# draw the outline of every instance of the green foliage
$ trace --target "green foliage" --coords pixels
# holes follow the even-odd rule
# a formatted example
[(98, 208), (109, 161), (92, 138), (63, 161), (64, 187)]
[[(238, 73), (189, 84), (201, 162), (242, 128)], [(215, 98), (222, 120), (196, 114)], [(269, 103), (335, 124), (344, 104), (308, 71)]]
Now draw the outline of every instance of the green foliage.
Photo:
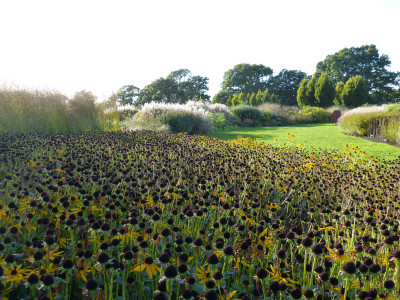
[(395, 104), (388, 105), (386, 109), (384, 110), (387, 112), (400, 112), (400, 103), (393, 103)]
[(117, 100), (119, 104), (124, 106), (127, 105), (136, 105), (137, 103), (138, 98), (140, 90), (139, 88), (133, 85), (125, 85), (118, 90), (117, 95)]
[(72, 121), (71, 128), (72, 126), (72, 131), (77, 132), (85, 130), (90, 128), (91, 129), (99, 130), (101, 127), (99, 123), (98, 115), (99, 113), (96, 108), (95, 102), (96, 98), (91, 92), (85, 91), (81, 91), (74, 94), (73, 98), (68, 101), (68, 104), (71, 116)]
[(306, 88), (306, 96), (307, 106), (316, 106), (317, 104), (317, 100), (315, 96), (315, 88), (318, 80), (316, 75), (314, 74), (310, 80), (308, 82)]
[(176, 133), (182, 132), (191, 133), (193, 129), (194, 125), (192, 117), (192, 115), (190, 112), (182, 111), (169, 111), (165, 112), (161, 115), (160, 120), (162, 124), (168, 125), (171, 132)]
[(210, 96), (206, 94), (208, 90), (208, 78), (200, 76), (192, 76), (190, 71), (186, 68), (171, 72), (166, 78), (160, 78), (154, 81), (139, 92), (138, 95), (137, 104), (142, 105), (146, 103), (155, 102), (176, 103), (183, 104), (190, 100), (201, 99), (204, 101), (209, 101)]
[(287, 120), (283, 116), (279, 116), (276, 112), (266, 109), (268, 110), (262, 110), (262, 115), (263, 125), (266, 126), (280, 126), (284, 124), (287, 124)]
[(368, 94), (366, 83), (364, 79), (359, 75), (350, 78), (346, 83), (343, 88), (341, 95), (342, 100), (342, 104), (345, 106), (349, 106), (356, 107), (360, 106), (365, 103), (367, 98)]
[(248, 103), (250, 104), (248, 105), (255, 106), (257, 105), (256, 97), (256, 94), (253, 92), (251, 95)]
[(256, 93), (260, 90), (265, 90), (267, 87), (267, 80), (271, 77), (273, 72), (271, 68), (265, 66), (260, 64), (259, 65), (253, 64), (254, 65), (246, 64), (237, 64), (234, 68), (229, 70), (225, 72), (222, 84), (222, 91), (229, 93), (230, 96), (243, 92), (244, 94), (251, 93)]
[(50, 134), (80, 132), (88, 129), (97, 130), (105, 129), (104, 113), (100, 105), (95, 104), (95, 96), (89, 92), (83, 91), (76, 93), (72, 99), (69, 99), (64, 95), (57, 92), (41, 91), (14, 90), (3, 88), (0, 91), (0, 134), (8, 133), (13, 134), (40, 133)]
[(307, 78), (304, 78), (301, 83), (299, 88), (297, 92), (297, 103), (299, 107), (310, 105), (308, 96), (307, 95), (307, 88), (309, 81)]
[(263, 99), (263, 92), (262, 94), (261, 90), (259, 90), (256, 95), (256, 106), (262, 104), (264, 102)]
[(173, 133), (177, 133), (184, 132), (190, 134), (202, 134), (206, 133), (212, 129), (204, 125), (204, 119), (200, 116), (187, 111), (170, 111), (166, 111), (161, 114), (160, 119), (161, 123), (168, 126), (168, 130)]
[(284, 105), (297, 105), (297, 91), (303, 79), (308, 77), (306, 73), (298, 70), (290, 70), (282, 69), (278, 75), (271, 77), (268, 81), (268, 87), (269, 91), (277, 96), (277, 103)]
[(338, 106), (342, 106), (343, 104), (342, 96), (342, 92), (344, 87), (344, 83), (341, 81), (339, 82), (338, 82), (335, 88), (335, 93), (334, 104)]
[(262, 103), (267, 103), (271, 102), (271, 96), (270, 96), (268, 88), (266, 90), (265, 88), (262, 99)]
[(232, 115), (238, 119), (240, 124), (240, 125), (249, 126), (257, 126), (260, 122), (262, 119), (262, 112), (258, 109), (254, 107), (246, 105), (239, 105), (241, 106), (234, 107), (232, 110)]
[(363, 76), (367, 84), (367, 90), (372, 93), (372, 97), (377, 103), (391, 101), (386, 97), (394, 91), (393, 86), (399, 86), (399, 72), (391, 72), (386, 69), (391, 63), (388, 56), (384, 54), (380, 55), (378, 50), (375, 45), (363, 45), (365, 46), (357, 47), (345, 48), (332, 55), (328, 55), (325, 59), (317, 64), (317, 73), (327, 72), (334, 79), (336, 83), (341, 81), (344, 82), (357, 75)]
[(273, 103), (278, 103), (278, 99), (277, 95), (273, 94), (270, 96), (270, 102)]
[(241, 105), (245, 104), (246, 100), (245, 101), (245, 96), (243, 92), (242, 92), (238, 95), (237, 102), (235, 102), (235, 105)]
[(295, 114), (294, 113), (293, 120), (297, 123), (302, 124), (321, 123), (325, 123), (329, 122), (331, 114), (322, 108), (318, 107), (315, 107), (307, 106), (302, 108), (301, 108), (299, 112)]
[(226, 117), (227, 116), (223, 113), (214, 113), (210, 112), (208, 113), (210, 116), (213, 129), (222, 130), (232, 125)]
[(400, 112), (395, 110), (393, 111), (384, 111), (368, 113), (358, 114), (354, 114), (344, 117), (340, 122), (339, 126), (342, 131), (347, 134), (352, 134), (362, 136), (375, 136), (383, 138), (393, 143), (400, 144)]
[(217, 103), (224, 104), (230, 106), (228, 103), (228, 100), (232, 97), (228, 92), (224, 91), (220, 91), (216, 94), (215, 94), (211, 102), (212, 104)]
[(331, 80), (326, 73), (322, 73), (317, 82), (315, 85), (315, 97), (317, 101), (318, 106), (323, 107), (327, 107), (332, 106), (335, 95), (335, 89), (332, 78)]

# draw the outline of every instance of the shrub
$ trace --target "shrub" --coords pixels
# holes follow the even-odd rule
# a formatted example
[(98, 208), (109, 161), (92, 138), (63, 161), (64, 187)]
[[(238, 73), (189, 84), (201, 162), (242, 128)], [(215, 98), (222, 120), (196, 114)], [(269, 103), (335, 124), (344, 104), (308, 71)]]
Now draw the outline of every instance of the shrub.
[(308, 106), (307, 107), (303, 107), (298, 113), (293, 116), (293, 120), (298, 123), (304, 124), (313, 123), (324, 123), (329, 122), (331, 114), (322, 108), (318, 107), (314, 107)]
[(384, 111), (389, 112), (400, 112), (400, 104), (398, 103), (393, 103), (395, 104), (388, 105), (384, 110)]
[(232, 110), (232, 115), (238, 119), (239, 123), (240, 124), (246, 126), (251, 126), (251, 127), (260, 125), (260, 123), (262, 119), (262, 112), (258, 109), (254, 107), (246, 105), (239, 105), (241, 106), (234, 107)]
[(166, 111), (161, 115), (160, 120), (162, 124), (168, 125), (169, 130), (174, 133), (184, 132), (188, 133), (192, 132), (194, 125), (194, 123), (192, 119), (192, 115), (190, 112), (184, 111)]
[(167, 111), (162, 113), (160, 117), (160, 122), (163, 124), (168, 126), (168, 130), (174, 133), (185, 132), (191, 134), (202, 134), (206, 133), (210, 131), (212, 127), (210, 119), (204, 117), (200, 115), (185, 111)]
[(100, 105), (95, 103), (95, 97), (89, 92), (82, 91), (78, 93), (71, 99), (58, 92), (50, 91), (35, 91), (2, 87), (0, 90), (0, 134), (4, 133), (15, 134), (38, 133), (50, 134), (80, 132), (89, 129), (103, 129), (103, 125), (101, 121), (104, 117), (103, 111)]
[(143, 117), (139, 112), (132, 117), (123, 121), (122, 121), (120, 125), (123, 130), (132, 131), (147, 130), (159, 132), (167, 131), (168, 126), (161, 123), (159, 116), (158, 118), (151, 116)]
[[(167, 130), (175, 133), (182, 132), (186, 132), (190, 134), (203, 134), (212, 131), (212, 122), (210, 113), (216, 113), (231, 119), (233, 118), (229, 110), (225, 105), (219, 104), (212, 104), (201, 102), (190, 101), (186, 104), (172, 104), (151, 102), (144, 105), (134, 118), (126, 120), (123, 125), (124, 128), (131, 130), (150, 129), (151, 131), (153, 126), (157, 131), (162, 130)], [(151, 126), (145, 125), (146, 121), (150, 122)]]
[(284, 121), (281, 121), (284, 119), (275, 112), (271, 110), (263, 110), (262, 113), (263, 126), (278, 126), (283, 125)]
[(339, 124), (340, 128), (344, 133), (349, 134), (363, 136), (373, 136), (386, 139), (390, 142), (400, 144), (400, 112), (394, 111), (387, 112), (385, 111), (378, 111), (376, 112), (365, 113), (359, 114), (352, 114), (340, 119), (340, 123)]
[(215, 113), (209, 112), (210, 120), (211, 118), (212, 127), (219, 130), (224, 129), (232, 125), (231, 122), (228, 121), (224, 113)]
[(343, 115), (339, 118), (338, 123), (339, 123), (345, 118), (352, 115), (363, 114), (369, 113), (378, 112), (384, 111), (387, 107), (387, 105), (378, 106), (374, 105), (375, 106), (364, 106), (356, 108), (349, 110), (342, 114)]
[(83, 131), (87, 129), (94, 129), (98, 130), (101, 129), (99, 118), (100, 110), (99, 112), (95, 104), (96, 98), (91, 92), (83, 91), (75, 93), (74, 97), (68, 101), (68, 109), (71, 116), (72, 121), (72, 130), (75, 132)]

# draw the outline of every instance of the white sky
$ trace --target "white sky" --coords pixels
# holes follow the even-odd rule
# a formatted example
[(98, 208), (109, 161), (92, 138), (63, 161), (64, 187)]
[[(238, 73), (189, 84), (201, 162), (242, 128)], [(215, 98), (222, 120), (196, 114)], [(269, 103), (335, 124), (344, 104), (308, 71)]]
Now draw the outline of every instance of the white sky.
[(300, 70), (313, 75), (317, 63), (327, 56), (347, 47), (376, 44), (381, 54), (387, 54), (392, 62), (391, 70), (400, 72), (400, 28), (399, 24), (400, 0), (204, 0), (200, 1), (186, 0), (146, 0), (136, 1), (112, 0), (106, 1), (76, 0), (0, 0), (0, 84), (13, 85), (23, 88), (33, 88), (57, 90), (69, 96), (80, 90), (92, 91), (102, 101), (125, 84), (132, 84), (141, 88), (159, 78), (167, 76), (170, 72), (182, 68), (190, 69), (192, 74), (209, 77), (210, 96), (219, 90), (224, 72), (240, 63), (263, 64), (272, 68), (276, 76), (282, 68)]

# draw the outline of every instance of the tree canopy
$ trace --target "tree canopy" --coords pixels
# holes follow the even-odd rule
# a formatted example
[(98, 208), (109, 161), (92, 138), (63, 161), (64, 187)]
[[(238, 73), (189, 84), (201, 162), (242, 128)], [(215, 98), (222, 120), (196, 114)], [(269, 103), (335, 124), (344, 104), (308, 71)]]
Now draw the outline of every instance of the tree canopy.
[(352, 77), (359, 75), (364, 78), (367, 88), (371, 94), (371, 99), (375, 102), (391, 101), (387, 96), (391, 97), (395, 91), (394, 87), (399, 86), (400, 72), (392, 72), (387, 70), (386, 67), (390, 67), (391, 63), (388, 56), (384, 54), (380, 55), (378, 50), (375, 45), (363, 45), (365, 46), (357, 47), (345, 48), (334, 54), (327, 56), (324, 61), (319, 62), (316, 67), (317, 73), (326, 72), (329, 76), (333, 78), (336, 84), (341, 81), (346, 82)]
[(133, 85), (125, 85), (119, 89), (117, 93), (117, 101), (122, 105), (136, 105), (137, 103), (137, 99), (139, 95), (140, 89), (137, 87)]
[(178, 103), (185, 103), (190, 100), (197, 99), (201, 99), (205, 101), (209, 101), (210, 97), (207, 93), (208, 91), (208, 78), (200, 76), (193, 76), (189, 69), (182, 69), (173, 71), (165, 78), (162, 77), (154, 81), (141, 90), (133, 85), (124, 85), (118, 92), (118, 100), (121, 105), (141, 105), (153, 101), (157, 102)]
[(352, 77), (345, 84), (341, 93), (342, 105), (349, 106), (357, 107), (362, 105), (365, 103), (368, 93), (368, 92), (365, 80), (359, 75)]
[(315, 97), (317, 101), (317, 105), (321, 107), (327, 107), (332, 105), (335, 97), (335, 87), (332, 79), (328, 77), (327, 73), (322, 73), (317, 82), (315, 85)]
[(268, 82), (268, 88), (270, 92), (276, 95), (280, 104), (285, 105), (297, 105), (297, 91), (303, 79), (308, 77), (305, 72), (298, 70), (288, 70), (284, 69), (279, 72), (279, 74), (270, 78)]
[(238, 94), (242, 92), (245, 94), (249, 94), (256, 93), (260, 90), (264, 91), (267, 87), (267, 82), (273, 73), (272, 69), (261, 64), (237, 64), (234, 68), (229, 70), (225, 72), (222, 84), (222, 91), (233, 97), (234, 94)]

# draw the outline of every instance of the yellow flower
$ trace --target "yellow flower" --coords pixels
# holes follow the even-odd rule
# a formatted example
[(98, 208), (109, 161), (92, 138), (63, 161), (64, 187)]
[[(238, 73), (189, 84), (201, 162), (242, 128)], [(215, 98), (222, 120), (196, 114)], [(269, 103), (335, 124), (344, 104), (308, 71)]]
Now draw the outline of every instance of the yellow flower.
[(250, 269), (253, 269), (254, 267), (251, 263), (242, 258), (238, 258), (236, 261), (235, 269), (239, 269), (240, 265), (241, 264)]
[(201, 279), (200, 284), (205, 283), (210, 277), (211, 272), (208, 266), (206, 267), (202, 266), (200, 267), (196, 267), (196, 272), (198, 272), (194, 275), (197, 275), (195, 276)]
[(237, 290), (233, 291), (225, 296), (226, 297), (222, 296), (221, 295), (221, 299), (224, 300), (240, 300), (238, 299), (233, 299), (233, 297), (237, 292)]
[(336, 229), (334, 227), (330, 226), (326, 227), (319, 228), (320, 231), (325, 230), (332, 232), (335, 232)]
[(79, 277), (82, 278), (86, 283), (87, 281), (86, 274), (90, 272), (90, 268), (91, 266), (89, 262), (80, 262), (82, 261), (78, 262), (78, 270), (75, 275), (78, 279)]
[(25, 280), (29, 271), (30, 270), (24, 269), (23, 270), (22, 265), (18, 265), (17, 267), (13, 266), (12, 267), (11, 269), (6, 269), (5, 271), (6, 279), (7, 277), (6, 281), (11, 283), (11, 287), (15, 282), (15, 285), (18, 285), (20, 282)]
[(328, 255), (326, 255), (325, 258), (331, 258), (331, 259), (339, 262), (342, 264), (351, 260), (351, 257), (346, 253), (351, 253), (356, 251), (354, 250), (348, 250), (346, 251), (342, 254), (340, 254), (338, 250), (334, 249), (332, 249), (329, 247), (327, 247), (328, 251), (332, 254)]
[(5, 210), (1, 209), (0, 210), (0, 219), (2, 219), (6, 218), (7, 215)]
[(299, 282), (293, 281), (293, 280), (289, 278), (290, 274), (290, 271), (284, 271), (283, 274), (285, 274), (285, 278), (281, 276), (278, 269), (275, 269), (271, 264), (271, 271), (267, 270), (267, 271), (272, 277), (268, 280), (276, 281), (280, 283), (283, 282), (287, 284), (288, 286), (293, 287), (296, 285), (293, 285)]
[(68, 238), (59, 238), (58, 241), (59, 244), (64, 247), (66, 246), (70, 239)]
[(48, 255), (48, 259), (51, 261), (52, 261), (57, 257), (61, 257), (61, 254), (65, 252), (64, 251), (60, 251), (58, 252), (56, 251), (60, 248), (59, 247), (58, 245), (55, 249), (49, 251), (46, 255)]
[(152, 279), (161, 269), (157, 266), (155, 265), (152, 257), (147, 257), (142, 264), (139, 265), (133, 268), (131, 272), (142, 272), (146, 271), (147, 274), (150, 279)]

